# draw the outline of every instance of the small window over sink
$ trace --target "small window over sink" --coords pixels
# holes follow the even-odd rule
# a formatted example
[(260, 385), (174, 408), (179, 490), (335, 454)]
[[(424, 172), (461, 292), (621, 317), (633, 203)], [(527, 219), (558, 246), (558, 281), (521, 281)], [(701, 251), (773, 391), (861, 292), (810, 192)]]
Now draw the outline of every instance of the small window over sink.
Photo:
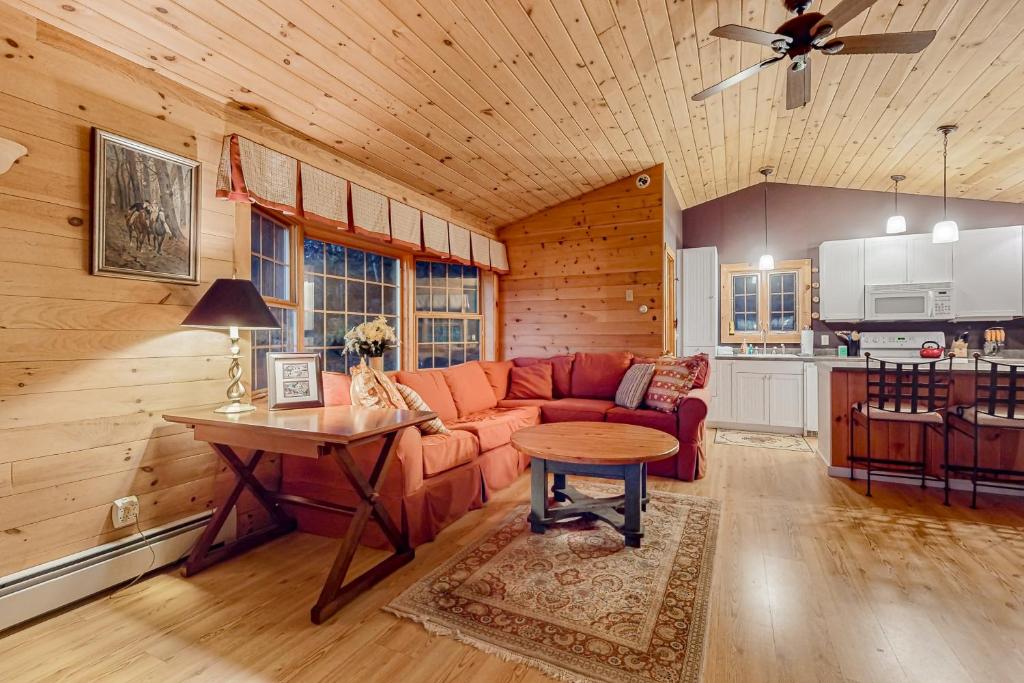
[(750, 264), (722, 264), (721, 269), (721, 342), (726, 343), (762, 343), (775, 344), (800, 342), (800, 330), (811, 325), (811, 260), (780, 261), (776, 270), (760, 271)]

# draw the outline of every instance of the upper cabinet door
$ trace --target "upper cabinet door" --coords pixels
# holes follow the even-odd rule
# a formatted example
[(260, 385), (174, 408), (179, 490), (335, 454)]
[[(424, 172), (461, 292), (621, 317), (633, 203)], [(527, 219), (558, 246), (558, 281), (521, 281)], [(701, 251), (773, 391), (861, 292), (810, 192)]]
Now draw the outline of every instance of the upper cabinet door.
[(865, 239), (864, 278), (864, 284), (871, 285), (904, 284), (909, 281), (909, 262), (908, 239), (902, 236), (890, 236)]
[(864, 277), (865, 273), (864, 248), (865, 240), (861, 239), (822, 242), (819, 252), (820, 288), (820, 315), (823, 320), (846, 321), (856, 321), (864, 319)]
[(951, 282), (953, 278), (953, 244), (948, 243), (940, 244), (933, 244), (930, 234), (906, 236), (908, 247), (908, 283), (934, 283)]
[(954, 244), (953, 251), (955, 279), (954, 284), (954, 312), (957, 319), (1001, 320), (1024, 315), (1024, 252), (1021, 247), (1024, 242), (1024, 231), (1021, 226), (961, 231), (959, 241)]

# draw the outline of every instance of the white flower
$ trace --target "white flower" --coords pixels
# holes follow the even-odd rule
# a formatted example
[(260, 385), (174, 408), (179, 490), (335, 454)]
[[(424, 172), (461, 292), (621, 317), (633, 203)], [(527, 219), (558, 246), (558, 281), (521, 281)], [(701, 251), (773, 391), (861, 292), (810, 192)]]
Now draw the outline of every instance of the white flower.
[(389, 325), (383, 315), (371, 321), (363, 323), (349, 330), (345, 335), (345, 346), (347, 350), (358, 352), (365, 352), (364, 345), (372, 345), (386, 348), (394, 345), (397, 341), (394, 329)]

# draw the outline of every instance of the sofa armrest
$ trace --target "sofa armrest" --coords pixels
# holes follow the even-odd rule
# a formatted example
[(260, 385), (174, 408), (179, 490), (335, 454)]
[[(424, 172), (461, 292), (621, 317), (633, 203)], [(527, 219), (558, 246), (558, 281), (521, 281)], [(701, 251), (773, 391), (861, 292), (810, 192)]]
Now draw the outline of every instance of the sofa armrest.
[(692, 389), (680, 404), (677, 410), (678, 437), (681, 442), (695, 442), (703, 439), (703, 432), (702, 425), (708, 413), (711, 396), (709, 388)]

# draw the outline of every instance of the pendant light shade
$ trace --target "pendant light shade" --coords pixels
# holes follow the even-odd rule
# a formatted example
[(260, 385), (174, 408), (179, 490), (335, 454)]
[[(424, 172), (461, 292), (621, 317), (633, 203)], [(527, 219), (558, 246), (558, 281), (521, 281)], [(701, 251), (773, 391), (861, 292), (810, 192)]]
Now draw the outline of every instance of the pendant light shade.
[(765, 230), (765, 251), (759, 259), (758, 265), (758, 269), (762, 271), (771, 270), (775, 269), (775, 262), (773, 257), (768, 250), (768, 178), (773, 172), (773, 167), (764, 167), (758, 170), (765, 177), (764, 186), (764, 208)]
[(943, 135), (943, 220), (934, 225), (932, 237), (933, 243), (950, 243), (957, 242), (959, 238), (959, 231), (957, 222), (949, 219), (947, 213), (948, 190), (947, 185), (948, 163), (948, 140), (949, 134), (957, 130), (957, 125), (944, 125), (938, 129)]
[(899, 214), (898, 199), (898, 184), (907, 178), (902, 175), (894, 175), (890, 177), (894, 182), (895, 186), (894, 191), (894, 215), (888, 218), (886, 225), (886, 234), (898, 234), (906, 232), (907, 228), (907, 223), (905, 217)]

